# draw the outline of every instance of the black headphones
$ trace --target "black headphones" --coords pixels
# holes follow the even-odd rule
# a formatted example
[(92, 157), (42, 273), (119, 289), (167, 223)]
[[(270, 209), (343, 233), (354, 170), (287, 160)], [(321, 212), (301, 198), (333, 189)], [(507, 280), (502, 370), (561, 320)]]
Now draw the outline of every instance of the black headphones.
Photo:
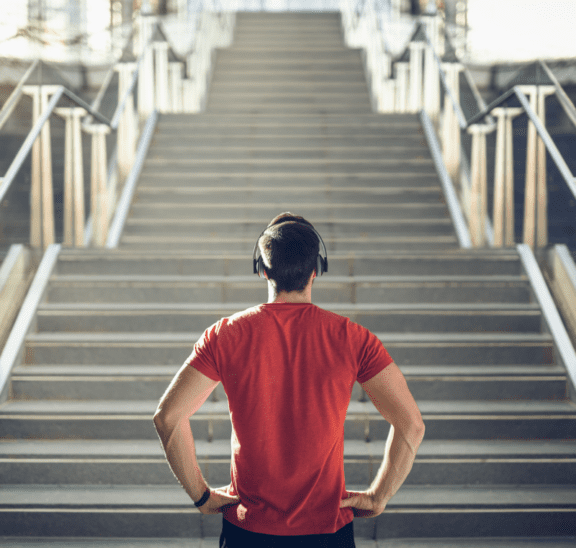
[[(321, 236), (312, 225), (295, 218), (288, 218), (286, 219), (282, 219), (282, 222), (291, 222), (289, 221), (297, 222), (309, 228), (314, 232), (318, 239), (320, 249), (317, 258), (316, 275), (319, 276), (328, 271), (328, 263), (326, 247)], [(265, 268), (258, 244), (261, 237), (267, 229), (274, 225), (269, 225), (259, 236), (254, 247), (253, 256), (253, 273), (256, 274), (260, 277), (264, 277), (264, 272)]]

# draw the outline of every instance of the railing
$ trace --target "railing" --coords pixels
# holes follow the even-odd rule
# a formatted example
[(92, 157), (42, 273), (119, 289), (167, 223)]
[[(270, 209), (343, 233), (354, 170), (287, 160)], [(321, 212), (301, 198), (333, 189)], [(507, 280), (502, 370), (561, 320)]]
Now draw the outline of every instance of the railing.
[[(38, 64), (33, 63), (0, 111), (0, 128), (5, 124), (24, 94), (32, 98), (32, 128), (0, 182), (0, 204), (4, 200), (17, 176), (31, 156), (30, 197), (30, 246), (46, 249), (55, 242), (54, 188), (53, 182), (51, 120), (54, 115), (64, 118), (65, 128), (63, 189), (63, 245), (84, 247), (91, 239), (86, 234), (86, 226), (90, 227), (92, 245), (105, 247), (108, 229), (118, 197), (119, 188), (126, 180), (134, 166), (136, 147), (140, 133), (146, 121), (155, 110), (162, 113), (197, 112), (201, 110), (205, 98), (213, 48), (229, 44), (232, 36), (234, 15), (203, 9), (198, 15), (194, 47), (187, 60), (169, 61), (170, 46), (156, 18), (148, 15), (140, 15), (137, 22), (134, 50), (137, 58), (130, 62), (118, 62), (108, 74), (94, 102), (90, 105), (62, 85), (28, 85), (27, 81)], [(101, 113), (101, 102), (117, 72), (118, 78), (117, 106), (110, 117)], [(90, 184), (85, 190), (84, 156), (82, 140), (85, 133), (91, 136), (91, 150), (89, 166)], [(106, 136), (114, 132), (116, 151), (108, 157)], [(90, 202), (88, 224), (85, 203)]]
[[(548, 84), (516, 85), (488, 106), (484, 104), (467, 70), (450, 51), (450, 44), (445, 43), (441, 17), (433, 12), (422, 17), (403, 54), (394, 58), (387, 49), (374, 2), (366, 2), (360, 14), (356, 10), (357, 4), (350, 0), (342, 0), (341, 7), (346, 41), (351, 46), (364, 48), (371, 93), (376, 110), (380, 112), (424, 112), (431, 120), (440, 137), (443, 159), (449, 174), (457, 189), (462, 208), (467, 219), (472, 245), (478, 247), (489, 245), (496, 247), (515, 245), (514, 192), (514, 167), (513, 120), (523, 114), (527, 116), (526, 147), (526, 172), (524, 184), (524, 220), (522, 241), (534, 249), (548, 245), (547, 166), (547, 152), (572, 194), (576, 197), (576, 179), (545, 126), (546, 114), (546, 97), (555, 95), (571, 121), (576, 125), (576, 109), (545, 63), (539, 62), (548, 80)], [(493, 185), (488, 189), (487, 154), (487, 135), (496, 133), (495, 151), (489, 159), (494, 165)], [(462, 80), (467, 85), (474, 103), (473, 114), (463, 112), (461, 98)], [(490, 216), (488, 209), (490, 197), (493, 203)]]

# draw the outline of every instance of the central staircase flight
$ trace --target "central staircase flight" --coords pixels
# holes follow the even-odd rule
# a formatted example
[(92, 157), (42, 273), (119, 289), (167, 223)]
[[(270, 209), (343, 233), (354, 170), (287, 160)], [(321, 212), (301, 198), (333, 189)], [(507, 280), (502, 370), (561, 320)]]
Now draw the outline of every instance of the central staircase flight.
[[(576, 404), (570, 397), (570, 384), (525, 259), (518, 250), (461, 250), (419, 117), (411, 114), (381, 115), (372, 112), (360, 51), (344, 48), (338, 14), (300, 14), (238, 14), (234, 46), (218, 52), (205, 112), (197, 115), (161, 115), (117, 250), (61, 250), (53, 259), (52, 272), (20, 362), (12, 371), (9, 400), (0, 405), (0, 543), (12, 546), (216, 546), (222, 518), (200, 514), (170, 472), (151, 421), (157, 402), (203, 330), (222, 317), (267, 300), (266, 284), (252, 274), (251, 255), (257, 237), (274, 215), (287, 210), (310, 219), (324, 239), (329, 255), (329, 273), (314, 283), (313, 302), (350, 318), (375, 332), (403, 371), (420, 406), (426, 426), (426, 435), (408, 480), (378, 519), (354, 520), (357, 547), (537, 547), (568, 548), (576, 541)], [(388, 426), (356, 384), (345, 425), (345, 469), (348, 488), (368, 486), (382, 459)], [(192, 420), (198, 458), (208, 483), (218, 486), (230, 483), (230, 426), (226, 397), (220, 385)]]

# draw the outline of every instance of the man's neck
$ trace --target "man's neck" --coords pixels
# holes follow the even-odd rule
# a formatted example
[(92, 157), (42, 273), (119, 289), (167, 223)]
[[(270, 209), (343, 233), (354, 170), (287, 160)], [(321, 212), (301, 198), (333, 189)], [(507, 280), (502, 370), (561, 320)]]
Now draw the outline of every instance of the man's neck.
[(268, 280), (268, 303), (311, 303), (311, 296), (313, 281), (315, 277), (315, 273), (313, 273), (310, 278), (307, 284), (302, 291), (289, 291), (291, 292), (284, 291), (276, 292), (276, 291), (272, 283)]
[(289, 292), (283, 291), (276, 293), (273, 287), (269, 284), (268, 303), (273, 303), (277, 304), (282, 303), (311, 303), (311, 283), (302, 291), (293, 291)]
[(311, 303), (311, 297), (305, 294), (305, 292), (282, 292), (274, 297), (270, 298), (267, 302), (276, 304), (283, 303)]

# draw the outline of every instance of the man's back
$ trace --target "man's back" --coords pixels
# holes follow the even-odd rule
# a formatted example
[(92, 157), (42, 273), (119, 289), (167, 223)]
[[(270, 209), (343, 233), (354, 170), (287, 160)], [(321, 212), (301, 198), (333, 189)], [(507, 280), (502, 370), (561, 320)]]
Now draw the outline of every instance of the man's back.
[(346, 492), (343, 465), (343, 434), (344, 422), (354, 381), (366, 382), (393, 361), (378, 339), (369, 331), (345, 318), (321, 309), (310, 303), (268, 303), (247, 310), (214, 324), (196, 345), (188, 363), (209, 378), (222, 381), (228, 397), (233, 428), (232, 443), (232, 494), (238, 494), (242, 504), (224, 510), (225, 519), (249, 531), (278, 535), (299, 535), (333, 533), (351, 521), (354, 516), (350, 508), (339, 509), (340, 501)]

